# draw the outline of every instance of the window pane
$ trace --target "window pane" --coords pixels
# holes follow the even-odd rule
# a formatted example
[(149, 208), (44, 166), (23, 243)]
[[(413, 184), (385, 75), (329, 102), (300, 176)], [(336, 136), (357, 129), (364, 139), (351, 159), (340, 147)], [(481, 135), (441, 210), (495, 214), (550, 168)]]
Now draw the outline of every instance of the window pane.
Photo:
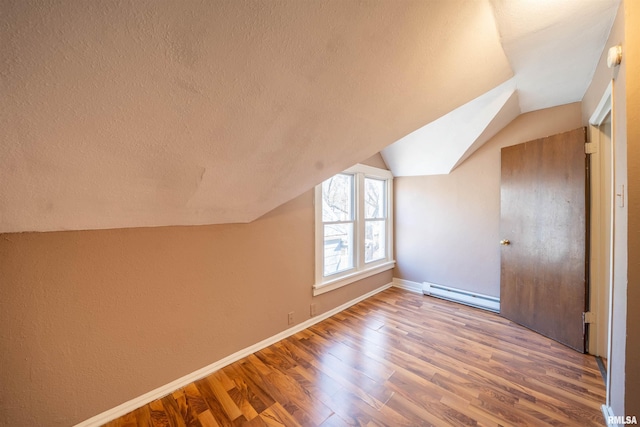
[(324, 271), (323, 275), (326, 276), (353, 268), (354, 264), (353, 247), (353, 235), (354, 223), (346, 224), (332, 224), (324, 225)]
[(322, 212), (323, 222), (344, 221), (349, 221), (353, 220), (353, 199), (354, 175), (339, 174), (323, 182), (322, 187)]
[(365, 192), (364, 196), (365, 208), (365, 218), (369, 219), (378, 218), (385, 218), (385, 181), (379, 180), (377, 179), (365, 178)]
[(386, 220), (372, 220), (370, 221), (366, 221), (365, 226), (365, 262), (370, 262), (386, 258)]

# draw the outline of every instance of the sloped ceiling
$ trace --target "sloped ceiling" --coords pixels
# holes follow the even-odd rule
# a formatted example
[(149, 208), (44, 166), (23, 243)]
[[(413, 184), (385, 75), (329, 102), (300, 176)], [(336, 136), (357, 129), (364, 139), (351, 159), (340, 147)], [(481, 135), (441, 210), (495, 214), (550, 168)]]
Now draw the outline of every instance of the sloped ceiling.
[(515, 80), (519, 95), (521, 109), (523, 113), (564, 104), (581, 101), (591, 80), (612, 26), (620, 0), (539, 0), (531, 1), (491, 0), (502, 45), (515, 74)]
[[(487, 93), (450, 112), (431, 123), (409, 134), (390, 146), (384, 149), (383, 154), (386, 163), (395, 176), (407, 176), (445, 174), (450, 172), (484, 132), (490, 122), (501, 113), (508, 117), (507, 124), (520, 114), (515, 87), (514, 79), (510, 79)], [(486, 142), (492, 135), (489, 135), (482, 143)]]
[(490, 3), (483, 1), (383, 1), (363, 2), (337, 0), (231, 1), (98, 1), (6, 0), (0, 3), (0, 69), (2, 98), (0, 108), (0, 232), (248, 222), (300, 194), (335, 173), (363, 160), (415, 129), (474, 98), (513, 76), (499, 41)]
[(612, 25), (619, 4), (617, 0), (491, 0), (500, 40), (514, 73), (513, 78), (474, 100), (402, 138), (381, 153), (395, 176), (412, 176), (450, 173), (478, 148), (521, 113), (581, 101), (592, 78)]
[[(358, 2), (337, 0), (229, 1), (109, 0), (92, 2), (4, 0), (0, 8), (0, 232), (208, 224), (251, 221), (343, 169), (366, 158), (421, 127), (511, 80), (516, 89), (499, 105), (508, 92), (484, 104), (496, 113), (478, 137), (446, 160), (454, 166), (492, 126), (510, 117), (516, 97), (521, 111), (530, 101), (519, 76), (527, 60), (515, 57), (519, 41), (529, 34), (508, 1), (435, 0)], [(605, 5), (615, 12), (616, 1), (602, 0)], [(538, 0), (546, 8), (558, 2)], [(598, 31), (608, 32), (606, 21)]]

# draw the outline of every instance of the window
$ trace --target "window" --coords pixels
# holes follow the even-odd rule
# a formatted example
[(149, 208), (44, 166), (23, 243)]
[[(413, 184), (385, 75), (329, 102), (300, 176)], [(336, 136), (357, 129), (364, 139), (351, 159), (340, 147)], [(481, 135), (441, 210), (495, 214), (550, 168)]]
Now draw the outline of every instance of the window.
[(392, 239), (392, 176), (389, 171), (363, 165), (357, 165), (328, 179), (316, 187), (315, 194), (316, 224), (316, 283), (314, 287), (314, 295), (324, 293), (368, 276), (393, 268)]

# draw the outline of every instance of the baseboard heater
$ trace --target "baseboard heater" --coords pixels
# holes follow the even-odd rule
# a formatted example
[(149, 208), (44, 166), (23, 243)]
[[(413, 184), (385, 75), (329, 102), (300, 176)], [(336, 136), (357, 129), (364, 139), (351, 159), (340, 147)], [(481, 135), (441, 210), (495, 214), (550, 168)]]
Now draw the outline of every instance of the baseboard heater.
[(474, 307), (488, 310), (496, 313), (500, 311), (500, 303), (499, 298), (476, 293), (427, 282), (423, 282), (423, 294), (436, 297), (454, 302), (460, 303)]

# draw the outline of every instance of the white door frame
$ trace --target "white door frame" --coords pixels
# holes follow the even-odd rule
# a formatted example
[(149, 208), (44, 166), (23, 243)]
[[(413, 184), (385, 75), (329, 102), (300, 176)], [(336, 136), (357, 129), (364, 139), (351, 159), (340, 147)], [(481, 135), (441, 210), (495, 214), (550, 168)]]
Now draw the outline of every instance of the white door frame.
[[(596, 153), (601, 149), (601, 127), (607, 118), (611, 116), (610, 171), (610, 195), (609, 200), (603, 200), (600, 196), (602, 186), (605, 181), (599, 172), (603, 158), (598, 154), (592, 156), (592, 173), (596, 172), (596, 176), (592, 176), (592, 207), (592, 219), (595, 223), (591, 227), (590, 300), (592, 309), (603, 306), (608, 299), (608, 314), (606, 318), (600, 313), (596, 313), (596, 331), (590, 334), (589, 352), (593, 352), (591, 339), (595, 339), (595, 345), (601, 347), (602, 343), (598, 343), (598, 337), (602, 337), (602, 328), (607, 328), (607, 365), (611, 364), (612, 316), (614, 272), (615, 204), (615, 117), (613, 113), (614, 105), (614, 81), (612, 80), (607, 87), (598, 105), (589, 120), (591, 141), (595, 146)], [(601, 227), (599, 211), (603, 208), (603, 204), (608, 205), (610, 220), (607, 242)], [(610, 366), (607, 366), (606, 397), (606, 406), (610, 405)], [(607, 277), (604, 283), (596, 278)], [(604, 257), (608, 257), (608, 269), (605, 261)], [(608, 298), (602, 297), (608, 294)]]

